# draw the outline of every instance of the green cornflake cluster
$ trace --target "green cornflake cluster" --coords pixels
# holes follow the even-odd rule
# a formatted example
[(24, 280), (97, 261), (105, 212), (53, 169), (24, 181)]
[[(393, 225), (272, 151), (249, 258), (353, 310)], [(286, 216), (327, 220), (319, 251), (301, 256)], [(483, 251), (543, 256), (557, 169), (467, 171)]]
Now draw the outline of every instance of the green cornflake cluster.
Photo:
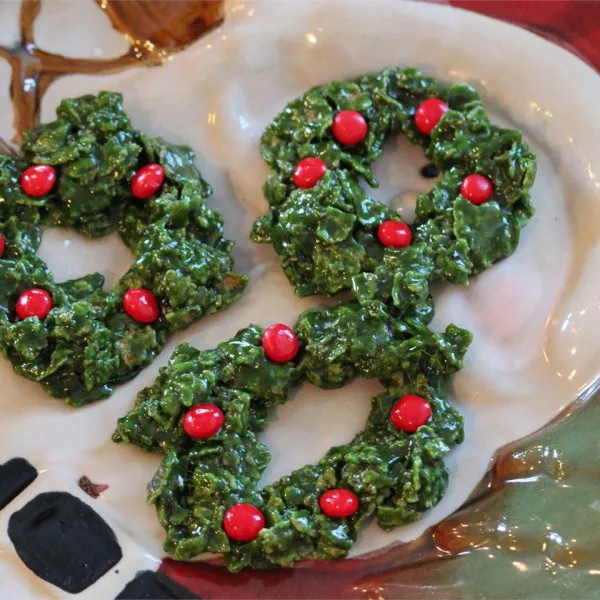
[[(451, 324), (444, 333), (435, 333), (427, 327), (435, 313), (429, 284), (437, 279), (466, 284), (469, 278), (515, 250), (521, 229), (533, 212), (529, 196), (537, 163), (518, 133), (491, 124), (475, 91), (464, 83), (446, 89), (412, 69), (385, 69), (382, 73), (318, 87), (288, 104), (260, 139), (263, 156), (272, 170), (264, 189), (271, 209), (254, 224), (253, 240), (272, 244), (297, 295), (349, 293), (352, 297), (324, 310), (307, 310), (293, 326), (301, 348), (292, 361), (278, 365), (267, 358), (261, 344), (262, 328), (252, 325), (211, 351), (200, 351), (186, 344), (179, 346), (152, 386), (140, 392), (134, 408), (119, 421), (113, 439), (163, 454), (162, 464), (149, 485), (149, 502), (155, 505), (167, 536), (164, 550), (185, 561), (205, 552), (223, 552), (228, 569), (285, 567), (303, 559), (338, 559), (347, 555), (362, 524), (373, 516), (384, 530), (417, 520), (443, 497), (449, 480), (443, 457), (464, 438), (462, 417), (445, 400), (452, 375), (460, 369), (472, 334)], [(256, 437), (267, 423), (269, 409), (286, 401), (292, 388), (307, 381), (323, 389), (341, 387), (355, 377), (376, 378), (386, 391), (371, 400), (371, 411), (365, 427), (349, 444), (331, 448), (317, 464), (306, 466), (261, 489), (257, 487), (271, 455)], [(431, 191), (418, 197), (412, 245), (402, 249), (384, 247), (375, 235), (384, 220), (400, 220), (396, 213), (365, 195), (358, 180), (377, 185), (369, 166), (381, 153), (386, 136), (399, 132), (423, 147), (427, 156), (444, 174)], [(241, 501), (261, 509), (266, 523), (255, 540), (243, 543), (230, 540), (221, 525), (226, 510)], [(195, 440), (186, 435), (180, 423), (187, 410), (200, 403), (215, 403), (226, 416), (222, 430), (210, 438)], [(398, 429), (390, 421), (390, 409), (404, 394), (415, 394), (429, 401), (433, 417), (413, 434)], [(331, 134), (331, 124), (337, 111), (347, 109), (359, 111), (368, 121), (368, 137), (354, 147), (341, 146)], [(337, 488), (350, 489), (359, 499), (359, 511), (347, 518), (331, 518), (321, 511), (318, 500), (325, 491)], [(442, 97), (450, 107), (430, 136), (422, 135), (414, 125), (415, 108), (428, 97)], [(292, 182), (292, 171), (301, 158), (319, 156), (329, 166), (326, 175), (311, 189), (297, 189)], [(462, 178), (476, 172), (492, 180), (495, 193), (489, 202), (476, 207), (459, 195)]]
[[(475, 90), (463, 82), (446, 88), (415, 70), (389, 68), (351, 81), (316, 87), (289, 104), (266, 129), (261, 139), (262, 156), (273, 171), (264, 186), (270, 210), (255, 222), (251, 237), (254, 241), (273, 245), (286, 275), (300, 296), (315, 294), (331, 295), (350, 287), (353, 275), (374, 272), (380, 262), (382, 249), (376, 238), (377, 227), (384, 220), (400, 220), (398, 214), (367, 196), (359, 183), (362, 177), (370, 186), (378, 186), (370, 166), (381, 153), (386, 137), (400, 132), (424, 148), (425, 155), (445, 176), (427, 193), (417, 198), (416, 219), (412, 226), (414, 243), (424, 242), (433, 251), (434, 277), (464, 284), (474, 275), (515, 250), (521, 229), (533, 213), (529, 193), (536, 171), (536, 162), (519, 131), (504, 129), (491, 123)], [(339, 110), (356, 110), (364, 116), (368, 124), (368, 134), (362, 142), (350, 147), (340, 145), (331, 134), (331, 122)], [(431, 96), (443, 99), (450, 108), (429, 136), (422, 134), (414, 125), (414, 115), (418, 105)], [(298, 162), (305, 157), (319, 157), (328, 165), (328, 171), (318, 185), (309, 189), (297, 189), (292, 182), (292, 173)], [(494, 196), (484, 207), (475, 207), (459, 195), (460, 185), (465, 176), (477, 173), (493, 181)]]
[[(211, 190), (194, 166), (194, 154), (188, 147), (171, 145), (159, 138), (153, 140), (132, 128), (119, 94), (103, 92), (98, 95), (65, 100), (57, 108), (57, 120), (25, 133), (21, 159), (0, 154), (0, 230), (7, 244), (0, 262), (0, 349), (12, 363), (16, 372), (40, 383), (50, 395), (63, 398), (76, 407), (111, 395), (115, 385), (133, 377), (156, 357), (171, 333), (184, 329), (203, 316), (225, 308), (241, 296), (247, 279), (233, 272), (232, 243), (223, 238), (222, 217), (205, 204)], [(104, 278), (97, 273), (75, 280), (57, 284), (46, 264), (36, 256), (44, 226), (61, 226), (93, 237), (102, 237), (116, 229), (135, 257), (132, 266), (112, 291), (103, 290)], [(129, 288), (144, 288), (153, 292), (159, 300), (161, 318), (153, 324), (138, 323), (122, 310), (122, 296)], [(31, 164), (53, 165), (57, 172), (57, 182), (51, 192), (40, 198), (29, 198), (20, 187), (20, 174)], [(147, 163), (160, 163), (167, 177), (159, 193), (144, 202), (132, 197), (131, 181), (137, 170)], [(43, 288), (52, 296), (53, 308), (43, 321), (34, 316), (21, 321), (13, 310), (20, 293), (34, 287)]]
[[(463, 438), (463, 419), (444, 399), (450, 375), (459, 369), (471, 339), (470, 334), (451, 325), (445, 334), (435, 334), (413, 318), (397, 324), (397, 342), (394, 346), (395, 366), (384, 361), (378, 368), (372, 349), (386, 347), (385, 339), (378, 339), (382, 325), (380, 319), (365, 319), (357, 336), (354, 323), (365, 316), (358, 303), (348, 306), (341, 304), (322, 313), (306, 311), (295, 326), (305, 350), (301, 359), (279, 365), (266, 358), (261, 342), (263, 328), (251, 325), (214, 350), (200, 351), (187, 344), (179, 345), (153, 385), (140, 393), (134, 408), (119, 421), (113, 439), (165, 454), (160, 468), (149, 485), (149, 502), (156, 506), (161, 523), (168, 533), (164, 549), (178, 559), (188, 560), (204, 552), (224, 552), (227, 566), (235, 572), (249, 566), (260, 568), (290, 565), (303, 558), (323, 559), (342, 558), (350, 549), (361, 524), (373, 515), (384, 530), (415, 520), (442, 498), (449, 476), (442, 458)], [(342, 385), (354, 372), (346, 368), (352, 357), (363, 356), (356, 374), (381, 377), (386, 391), (371, 400), (372, 410), (365, 428), (351, 443), (331, 449), (318, 464), (304, 467), (259, 491), (256, 486), (272, 456), (256, 435), (265, 428), (269, 409), (287, 400), (290, 388), (308, 380), (324, 388)], [(231, 542), (221, 526), (225, 510), (241, 501), (262, 509), (267, 525), (258, 538), (248, 543)], [(413, 435), (395, 428), (389, 420), (389, 410), (400, 396), (410, 393), (426, 398), (433, 408), (433, 419)], [(208, 439), (192, 440), (180, 425), (188, 409), (200, 403), (216, 404), (226, 416), (222, 431)], [(320, 512), (319, 499), (323, 492), (335, 487), (351, 488), (360, 499), (360, 510), (348, 519), (332, 519)], [(339, 327), (332, 331), (344, 351), (328, 357), (314, 355), (315, 348), (327, 346), (319, 329), (308, 326), (317, 314)]]

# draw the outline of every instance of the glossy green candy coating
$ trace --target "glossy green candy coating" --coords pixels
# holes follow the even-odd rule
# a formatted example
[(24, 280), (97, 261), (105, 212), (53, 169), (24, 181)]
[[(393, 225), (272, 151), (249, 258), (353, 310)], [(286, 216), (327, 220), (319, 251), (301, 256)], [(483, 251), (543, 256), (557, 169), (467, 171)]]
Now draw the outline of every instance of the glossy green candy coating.
[[(214, 350), (200, 351), (185, 343), (178, 347), (154, 384), (140, 393), (134, 408), (119, 421), (113, 440), (137, 444), (145, 450), (164, 452), (162, 464), (149, 486), (149, 501), (157, 506), (159, 518), (168, 533), (164, 549), (177, 558), (187, 560), (202, 552), (225, 552), (228, 568), (236, 571), (248, 566), (263, 567), (289, 565), (303, 558), (323, 559), (343, 557), (350, 548), (363, 521), (374, 515), (385, 530), (414, 520), (443, 497), (449, 475), (442, 459), (452, 446), (463, 440), (463, 419), (445, 400), (445, 389), (450, 375), (459, 369), (471, 338), (467, 332), (453, 327), (445, 334), (431, 334), (424, 344), (418, 337), (424, 326), (408, 322), (404, 348), (397, 349), (397, 367), (385, 383), (386, 391), (372, 400), (372, 408), (366, 427), (351, 443), (331, 449), (317, 465), (309, 465), (258, 491), (257, 484), (271, 457), (269, 451), (256, 437), (266, 426), (268, 409), (287, 400), (290, 389), (307, 377), (301, 362), (278, 364), (268, 360), (261, 345), (262, 327), (250, 326)], [(221, 523), (226, 509), (242, 501), (262, 509), (267, 527), (254, 541), (244, 544), (228, 540)], [(397, 398), (407, 393), (419, 394), (431, 402), (433, 419), (414, 435), (398, 430), (389, 421), (389, 412)], [(195, 440), (185, 434), (180, 421), (191, 406), (206, 402), (216, 404), (226, 416), (222, 430), (211, 438)], [(350, 518), (339, 521), (321, 514), (318, 501), (323, 492), (335, 487), (351, 488), (360, 498), (360, 510)], [(362, 352), (366, 341), (375, 337), (375, 331), (364, 330), (362, 340), (348, 341), (348, 353)], [(339, 368), (333, 362), (326, 382), (335, 381)], [(311, 317), (306, 312), (299, 320)]]
[[(231, 243), (223, 238), (222, 217), (205, 204), (211, 191), (194, 166), (194, 154), (188, 147), (171, 145), (159, 138), (151, 139), (131, 127), (119, 94), (106, 92), (62, 101), (57, 110), (57, 120), (26, 132), (22, 148), (24, 160), (0, 154), (0, 230), (7, 244), (0, 260), (0, 348), (19, 374), (39, 382), (50, 395), (64, 398), (76, 407), (111, 395), (115, 385), (133, 377), (159, 353), (171, 333), (181, 330), (203, 316), (225, 308), (241, 296), (247, 280), (232, 271)], [(112, 290), (104, 290), (104, 278), (97, 273), (75, 280), (57, 284), (46, 264), (36, 256), (44, 226), (58, 226), (73, 229), (91, 237), (101, 237), (118, 228), (121, 237), (134, 254), (132, 266)], [(122, 296), (130, 288), (150, 289), (159, 300), (161, 317), (153, 324), (136, 323), (122, 308)], [(36, 199), (26, 195), (19, 185), (20, 175), (30, 163), (53, 165), (59, 177), (51, 192)], [(52, 296), (53, 308), (42, 322), (38, 318), (18, 319), (13, 308), (20, 293), (35, 286), (45, 290)], [(159, 163), (167, 175), (160, 192), (142, 202), (132, 196), (130, 183), (137, 170), (146, 163)]]
[[(271, 209), (254, 224), (252, 240), (262, 243), (271, 243), (279, 256), (283, 270), (299, 295), (323, 294), (332, 295), (350, 287), (353, 274), (374, 271), (379, 262), (381, 249), (375, 237), (378, 225), (387, 220), (400, 220), (395, 212), (368, 197), (360, 183), (363, 178), (370, 186), (378, 186), (370, 167), (383, 151), (383, 143), (388, 136), (402, 132), (412, 141), (422, 146), (428, 159), (445, 174), (429, 193), (419, 195), (417, 202), (417, 218), (412, 227), (415, 242), (424, 242), (434, 250), (435, 276), (456, 283), (467, 283), (468, 278), (513, 252), (518, 242), (519, 232), (533, 213), (529, 193), (536, 171), (536, 162), (520, 132), (501, 128), (491, 123), (475, 90), (466, 84), (457, 84), (445, 89), (439, 83), (415, 70), (390, 68), (343, 83), (337, 82), (315, 88), (290, 103), (266, 129), (261, 139), (262, 156), (273, 171), (265, 185), (265, 194)], [(354, 146), (343, 146), (332, 135), (331, 123), (338, 110), (356, 110), (366, 118), (369, 127), (366, 139)], [(475, 172), (484, 175), (494, 182), (494, 196), (483, 210), (478, 211), (460, 196), (460, 184), (465, 177)], [(440, 97), (451, 107), (429, 136), (422, 134), (413, 122), (416, 109), (427, 97)], [(329, 166), (328, 173), (311, 189), (299, 189), (292, 182), (291, 174), (298, 160), (310, 156), (320, 157)]]

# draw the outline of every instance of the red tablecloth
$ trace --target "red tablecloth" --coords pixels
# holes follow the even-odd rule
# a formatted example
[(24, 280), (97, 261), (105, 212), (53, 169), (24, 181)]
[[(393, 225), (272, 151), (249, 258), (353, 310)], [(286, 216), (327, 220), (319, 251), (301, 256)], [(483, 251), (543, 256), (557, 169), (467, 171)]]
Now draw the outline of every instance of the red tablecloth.
[(510, 1), (500, 0), (443, 0), (453, 6), (473, 11), (519, 25), (559, 44), (577, 55), (600, 72), (600, 0), (514, 0)]

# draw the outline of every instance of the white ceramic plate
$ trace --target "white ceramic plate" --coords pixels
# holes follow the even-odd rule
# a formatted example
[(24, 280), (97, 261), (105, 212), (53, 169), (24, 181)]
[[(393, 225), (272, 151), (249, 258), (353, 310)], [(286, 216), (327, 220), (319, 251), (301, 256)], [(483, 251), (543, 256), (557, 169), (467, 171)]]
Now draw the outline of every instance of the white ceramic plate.
[[(203, 320), (176, 338), (152, 365), (107, 400), (76, 411), (46, 396), (37, 385), (15, 375), (6, 361), (0, 361), (2, 433), (0, 437), (0, 463), (13, 456), (25, 456), (42, 475), (10, 506), (17, 509), (42, 490), (63, 488), (91, 503), (115, 529), (125, 552), (118, 574), (112, 571), (82, 594), (81, 598), (114, 596), (139, 568), (154, 568), (161, 557), (162, 531), (151, 508), (145, 504), (145, 487), (159, 461), (133, 447), (115, 445), (109, 439), (117, 418), (127, 412), (140, 388), (150, 384), (177, 344), (185, 340), (201, 348), (211, 348), (251, 322), (265, 325), (279, 321), (292, 324), (301, 311), (320, 300), (295, 298), (270, 248), (254, 246), (247, 238), (251, 223), (267, 207), (260, 190), (267, 173), (256, 146), (261, 132), (284, 104), (313, 85), (395, 65), (415, 66), (447, 82), (466, 81), (477, 87), (496, 122), (522, 129), (540, 164), (533, 194), (537, 213), (525, 230), (517, 253), (474, 280), (469, 288), (441, 286), (435, 291), (437, 329), (452, 321), (476, 334), (464, 369), (455, 379), (456, 404), (466, 417), (466, 442), (450, 456), (451, 484), (445, 499), (418, 523), (385, 534), (373, 524), (364, 531), (352, 552), (357, 555), (414, 537), (458, 507), (483, 475), (495, 449), (542, 426), (600, 374), (600, 118), (593, 99), (600, 98), (600, 77), (579, 59), (526, 31), (477, 15), (447, 7), (389, 0), (345, 2), (270, 2), (230, 4), (225, 25), (158, 69), (138, 68), (113, 76), (64, 78), (52, 86), (43, 103), (42, 120), (49, 121), (60, 98), (108, 89), (122, 92), (135, 127), (197, 149), (199, 168), (216, 190), (211, 204), (225, 214), (227, 235), (236, 240), (237, 268), (251, 277), (247, 295), (225, 313)], [(324, 391), (305, 385), (288, 404), (278, 409), (263, 437), (275, 456), (264, 481), (271, 481), (301, 465), (318, 460), (330, 446), (348, 441), (362, 427), (377, 383), (358, 381), (337, 391)], [(87, 55), (116, 54), (123, 48), (119, 35), (108, 32), (102, 14), (62, 0), (46, 8), (37, 26), (49, 50)], [(109, 285), (124, 272), (132, 258), (116, 235), (93, 243), (71, 232), (47, 231), (40, 252), (60, 281), (96, 270), (106, 273)], [(432, 185), (418, 175), (425, 161), (421, 151), (400, 139), (392, 140), (375, 170), (383, 186), (372, 194), (410, 216), (416, 194)], [(33, 578), (6, 539), (7, 509), (0, 514), (1, 589), (14, 597), (61, 596), (60, 590)], [(11, 138), (7, 85), (8, 70), (0, 62), (0, 135)], [(78, 490), (75, 482), (83, 474), (111, 487), (94, 502)], [(0, 5), (0, 40), (11, 39), (9, 9)], [(56, 32), (56, 23), (76, 19), (76, 25)]]

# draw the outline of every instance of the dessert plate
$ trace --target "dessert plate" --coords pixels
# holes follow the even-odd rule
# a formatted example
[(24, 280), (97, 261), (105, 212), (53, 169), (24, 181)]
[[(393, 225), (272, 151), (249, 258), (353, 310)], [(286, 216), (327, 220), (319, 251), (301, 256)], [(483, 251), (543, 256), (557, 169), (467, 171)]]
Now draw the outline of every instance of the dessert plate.
[[(53, 83), (42, 99), (41, 120), (50, 120), (60, 99), (105, 90), (121, 91), (135, 128), (192, 146), (198, 152), (198, 167), (216, 190), (210, 203), (225, 215), (225, 234), (236, 241), (236, 268), (251, 278), (246, 296), (225, 312), (204, 320), (172, 340), (159, 359), (107, 400), (76, 410), (46, 396), (37, 385), (15, 375), (6, 361), (0, 361), (2, 434), (0, 438), (0, 463), (22, 456), (38, 470), (38, 477), (0, 512), (0, 581), (5, 597), (60, 597), (66, 593), (34, 575), (19, 559), (6, 533), (9, 516), (43, 491), (66, 491), (80, 498), (102, 516), (116, 534), (124, 558), (79, 596), (83, 598), (113, 597), (142, 569), (156, 570), (164, 556), (161, 547), (163, 534), (152, 508), (145, 504), (145, 487), (160, 459), (109, 441), (116, 420), (131, 406), (138, 391), (152, 382), (176, 345), (184, 341), (209, 349), (248, 324), (293, 323), (300, 311), (323, 302), (322, 298), (296, 299), (270, 248), (254, 246), (248, 239), (251, 223), (266, 207), (261, 188), (268, 172), (257, 149), (260, 133), (285, 103), (314, 85), (396, 65), (413, 66), (446, 82), (466, 81), (478, 89), (494, 121), (522, 130), (538, 160), (538, 177), (531, 193), (537, 213), (525, 230), (516, 254), (477, 277), (468, 288), (441, 285), (434, 289), (436, 330), (452, 322), (474, 333), (465, 368), (454, 378), (453, 401), (466, 418), (466, 441), (450, 456), (451, 482), (446, 497), (419, 522), (385, 533), (374, 524), (366, 528), (352, 550), (355, 558), (388, 551), (390, 545), (411, 541), (458, 509), (478, 485), (498, 449), (541, 428), (575, 400), (593, 392), (600, 375), (600, 118), (592, 99), (600, 97), (600, 78), (589, 66), (564, 50), (524, 30), (471, 13), (439, 5), (381, 0), (374, 2), (231, 2), (223, 25), (184, 50), (169, 56), (159, 68), (131, 67), (103, 76), (70, 75)], [(263, 482), (269, 482), (298, 467), (318, 460), (331, 446), (348, 441), (363, 426), (377, 383), (360, 380), (339, 390), (325, 391), (306, 385), (275, 414), (263, 437), (274, 456)], [(83, 56), (118, 56), (123, 50), (122, 37), (108, 28), (100, 9), (62, 1), (42, 10), (36, 28), (50, 52), (72, 54), (81, 48)], [(132, 259), (116, 235), (94, 242), (70, 232), (47, 230), (40, 251), (59, 281), (99, 270), (111, 285), (126, 269)], [(400, 138), (390, 141), (375, 170), (381, 184), (372, 196), (391, 205), (410, 221), (416, 195), (432, 185), (419, 174), (426, 161), (421, 151)], [(0, 61), (0, 137), (13, 138), (7, 64)], [(264, 594), (260, 576), (246, 575), (235, 588), (220, 588), (222, 597)], [(12, 41), (12, 2), (0, 5), (0, 44)], [(76, 483), (82, 476), (108, 486), (96, 500), (85, 494)], [(581, 453), (590, 438), (581, 437)], [(188, 568), (186, 583), (195, 586)]]

